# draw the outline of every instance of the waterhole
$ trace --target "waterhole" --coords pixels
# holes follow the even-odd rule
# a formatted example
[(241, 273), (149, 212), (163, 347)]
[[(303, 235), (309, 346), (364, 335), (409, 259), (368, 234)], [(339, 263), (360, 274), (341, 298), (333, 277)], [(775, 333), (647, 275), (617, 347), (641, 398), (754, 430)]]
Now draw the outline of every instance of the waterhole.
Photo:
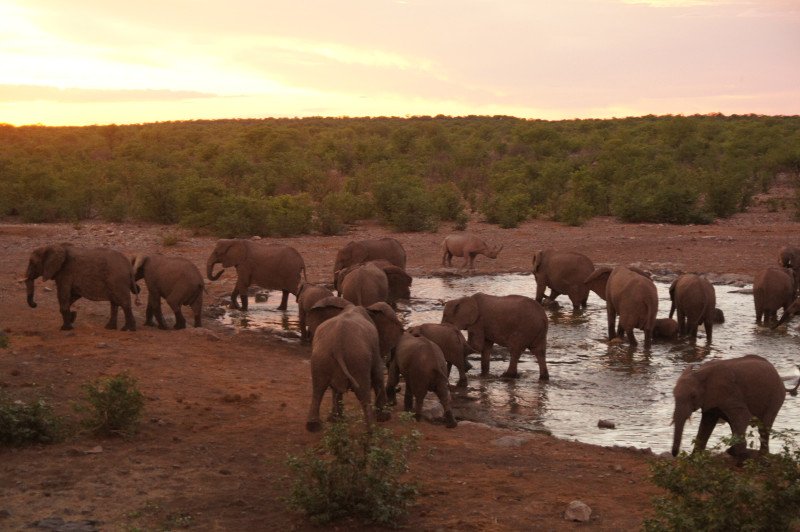
[[(649, 353), (642, 350), (643, 332), (635, 331), (640, 346), (631, 349), (626, 343), (610, 345), (607, 340), (606, 303), (592, 293), (585, 310), (575, 316), (567, 296), (560, 296), (561, 309), (547, 309), (550, 319), (547, 354), (550, 382), (539, 382), (536, 360), (526, 350), (520, 361), (518, 379), (506, 380), (499, 378), (508, 366), (508, 351), (495, 345), (489, 376), (481, 377), (479, 355), (471, 355), (472, 368), (467, 389), (452, 388), (455, 414), (458, 418), (522, 430), (551, 432), (556, 437), (609, 446), (614, 445), (649, 448), (658, 453), (669, 450), (672, 442), (671, 416), (674, 405), (672, 390), (678, 375), (691, 363), (758, 354), (771, 361), (782, 376), (798, 375), (798, 344), (800, 337), (796, 322), (775, 330), (756, 326), (752, 295), (746, 289), (724, 285), (716, 285), (717, 306), (724, 311), (726, 322), (714, 327), (712, 343), (707, 346), (702, 326), (696, 343), (655, 341)], [(508, 274), (494, 276), (414, 278), (411, 301), (399, 304), (398, 315), (406, 326), (441, 321), (443, 304), (447, 300), (479, 292), (496, 295), (520, 294), (531, 296), (535, 294), (535, 279), (531, 275)], [(277, 311), (280, 292), (272, 292), (268, 302), (252, 303), (248, 312), (229, 311), (219, 319), (228, 326), (266, 329), (298, 342), (297, 305), (291, 296), (288, 311)], [(778, 430), (800, 428), (800, 397), (788, 396), (773, 427)], [(682, 448), (689, 450), (699, 422), (699, 413), (695, 413), (685, 427)], [(659, 295), (659, 317), (666, 317), (669, 311), (668, 283), (656, 283)], [(718, 444), (720, 436), (730, 436), (728, 425), (718, 425), (708, 445)], [(614, 422), (615, 429), (597, 428), (600, 419)], [(455, 384), (458, 373), (453, 369), (450, 383)]]

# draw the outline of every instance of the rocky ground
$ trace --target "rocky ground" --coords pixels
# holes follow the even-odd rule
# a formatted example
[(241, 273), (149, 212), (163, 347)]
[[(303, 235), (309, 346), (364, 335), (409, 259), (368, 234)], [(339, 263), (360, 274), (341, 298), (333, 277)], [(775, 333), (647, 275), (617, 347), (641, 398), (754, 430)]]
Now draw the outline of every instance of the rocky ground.
[[(215, 240), (180, 228), (149, 225), (99, 223), (26, 225), (6, 221), (0, 225), (0, 326), (8, 335), (9, 347), (0, 350), (0, 392), (19, 399), (45, 398), (62, 416), (74, 416), (72, 405), (82, 395), (81, 384), (125, 371), (136, 377), (147, 401), (141, 432), (129, 439), (100, 439), (81, 433), (55, 445), (0, 450), (0, 529), (21, 529), (33, 524), (52, 529), (66, 526), (114, 530), (194, 528), (200, 530), (276, 530), (312, 528), (303, 517), (288, 511), (285, 500), (290, 482), (285, 456), (301, 452), (320, 438), (303, 429), (309, 398), (309, 347), (257, 332), (233, 332), (206, 316), (203, 329), (164, 331), (141, 327), (135, 332), (106, 331), (107, 304), (79, 300), (75, 331), (62, 333), (53, 284), (37, 281), (38, 309), (27, 308), (22, 282), (30, 250), (47, 243), (65, 241), (85, 246), (108, 245), (130, 254), (156, 251), (187, 256), (202, 269)], [(452, 431), (423, 421), (421, 449), (413, 456), (409, 475), (420, 483), (421, 495), (403, 525), (414, 530), (460, 529), (467, 530), (571, 529), (582, 526), (563, 519), (569, 502), (579, 499), (591, 507), (593, 529), (638, 529), (658, 491), (648, 480), (650, 453), (592, 446), (537, 434), (522, 434), (466, 422)], [(632, 225), (600, 217), (578, 228), (537, 220), (508, 231), (473, 220), (468, 230), (505, 247), (495, 262), (480, 256), (477, 273), (528, 271), (533, 250), (552, 247), (582, 251), (600, 264), (637, 263), (650, 270), (711, 273), (723, 281), (747, 281), (760, 268), (777, 264), (779, 247), (796, 241), (800, 224), (794, 221), (785, 201), (762, 196), (749, 212), (708, 226)], [(375, 224), (362, 224), (337, 237), (308, 236), (278, 240), (296, 247), (304, 255), (310, 280), (329, 283), (336, 250), (350, 240), (391, 234), (407, 248), (411, 275), (430, 275), (441, 271), (439, 244), (450, 228), (443, 226), (438, 233), (393, 234)], [(208, 284), (210, 302), (221, 301), (231, 290), (234, 276), (229, 272), (218, 282)], [(144, 307), (134, 309), (138, 322), (143, 322)]]

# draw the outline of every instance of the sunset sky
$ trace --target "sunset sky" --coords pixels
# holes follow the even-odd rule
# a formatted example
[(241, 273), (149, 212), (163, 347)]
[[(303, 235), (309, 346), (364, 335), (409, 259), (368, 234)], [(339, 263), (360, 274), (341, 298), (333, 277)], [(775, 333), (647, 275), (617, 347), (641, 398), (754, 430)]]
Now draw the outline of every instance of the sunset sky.
[(117, 124), (189, 119), (318, 116), (503, 115), (549, 119), (704, 113), (800, 115), (800, 0), (287, 0), (137, 0), (0, 0), (0, 123), (60, 125)]

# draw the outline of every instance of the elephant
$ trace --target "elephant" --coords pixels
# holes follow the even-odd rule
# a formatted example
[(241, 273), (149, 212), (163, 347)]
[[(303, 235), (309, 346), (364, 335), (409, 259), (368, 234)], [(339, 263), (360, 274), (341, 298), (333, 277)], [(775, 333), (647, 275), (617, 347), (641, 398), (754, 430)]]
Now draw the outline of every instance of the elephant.
[(159, 255), (161, 254), (146, 255), (140, 254), (132, 259), (135, 281), (144, 278), (148, 291), (148, 299), (145, 325), (154, 326), (153, 317), (157, 320), (159, 329), (167, 329), (161, 309), (161, 297), (165, 299), (175, 315), (175, 329), (182, 329), (186, 327), (186, 321), (181, 311), (181, 305), (191, 306), (194, 317), (194, 326), (201, 328), (204, 284), (203, 277), (199, 269), (188, 259), (181, 257)]
[[(605, 296), (607, 312), (609, 340), (626, 333), (629, 343), (633, 346), (638, 345), (632, 329), (637, 328), (644, 330), (644, 349), (650, 349), (652, 342), (652, 338), (658, 307), (658, 295), (654, 282), (639, 270), (624, 266), (617, 266), (613, 270), (604, 267), (596, 269), (587, 280), (588, 284), (597, 283), (601, 285), (605, 283)], [(615, 328), (617, 315), (619, 315), (619, 329)]]
[(407, 329), (408, 333), (414, 336), (419, 336), (427, 338), (439, 346), (447, 363), (447, 371), (448, 377), (452, 366), (456, 367), (459, 373), (458, 387), (467, 387), (467, 373), (468, 368), (467, 356), (475, 351), (468, 344), (461, 331), (451, 324), (424, 323)]
[(366, 308), (352, 305), (345, 308), (336, 316), (324, 322), (317, 328), (312, 344), (312, 352), (310, 361), (312, 380), (312, 398), (306, 425), (308, 431), (315, 432), (321, 429), (319, 411), (322, 398), (328, 387), (332, 388), (333, 400), (332, 416), (342, 415), (342, 396), (349, 389), (353, 390), (362, 406), (367, 427), (371, 427), (374, 415), (370, 395), (370, 388), (375, 392), (378, 422), (389, 420), (389, 413), (384, 410), (386, 403), (386, 391), (384, 385), (384, 360), (383, 356), (396, 346), (403, 332), (403, 327), (388, 304), (380, 302)]
[(301, 333), (301, 339), (308, 340), (311, 336), (307, 322), (307, 316), (312, 307), (321, 300), (327, 297), (332, 297), (333, 293), (326, 287), (301, 281), (297, 291), (296, 298), (298, 309), (299, 325)]
[(511, 356), (509, 366), (502, 376), (506, 378), (518, 377), (517, 365), (522, 351), (528, 347), (539, 363), (539, 380), (549, 380), (549, 374), (546, 363), (546, 347), (548, 324), (548, 318), (542, 306), (533, 299), (520, 295), (494, 296), (481, 293), (471, 295), (446, 302), (443, 311), (442, 323), (450, 323), (460, 330), (468, 330), (468, 345), (481, 353), (481, 375), (487, 375), (489, 371), (490, 355), (494, 343), (507, 347)]
[(789, 268), (793, 270), (796, 285), (800, 287), (800, 248), (794, 246), (788, 245), (781, 248), (780, 253), (780, 263), (782, 267)]
[[(282, 298), (278, 310), (286, 310), (289, 294), (296, 294), (301, 278), (305, 279), (306, 270), (304, 260), (297, 250), (289, 246), (274, 244), (263, 244), (243, 239), (223, 239), (218, 241), (207, 261), (207, 278), (215, 282), (222, 274), (225, 268), (236, 267), (237, 281), (231, 295), (231, 308), (239, 308), (236, 300), (237, 296), (241, 298), (241, 309), (245, 311), (248, 309), (247, 289), (253, 284), (269, 289), (282, 290)], [(214, 275), (213, 268), (218, 263), (222, 263), (223, 270)]]
[(716, 324), (721, 324), (725, 323), (725, 318), (724, 313), (721, 309), (717, 308), (715, 308), (714, 313), (714, 318), (713, 323)]
[(756, 273), (753, 284), (753, 293), (757, 324), (761, 325), (763, 320), (764, 326), (777, 321), (777, 309), (782, 308), (785, 314), (795, 297), (796, 286), (792, 269), (771, 267)]
[[(394, 265), (385, 260), (380, 259), (354, 265), (341, 270), (336, 273), (335, 287), (341, 296), (358, 304), (356, 299), (365, 298), (385, 301), (395, 308), (398, 301), (410, 299), (410, 288), (413, 278), (401, 268)], [(383, 272), (383, 276), (377, 273), (375, 267)], [(385, 277), (385, 291), (383, 278)], [(347, 288), (345, 296), (345, 285)], [(344, 281), (349, 275), (349, 279)]]
[(313, 338), (317, 328), (324, 322), (333, 317), (337, 316), (346, 308), (354, 304), (338, 296), (328, 296), (315, 303), (306, 315), (306, 323), (308, 330), (309, 337)]
[(422, 336), (415, 336), (405, 331), (400, 338), (395, 348), (390, 362), (387, 383), (387, 396), (390, 404), (395, 404), (396, 388), (401, 373), (405, 381), (404, 402), (404, 411), (410, 411), (414, 408), (416, 421), (420, 421), (424, 399), (429, 391), (433, 391), (439, 399), (444, 410), (445, 424), (447, 428), (455, 428), (458, 424), (452, 412), (446, 364), (443, 352), (436, 343)]
[(653, 339), (674, 340), (678, 339), (679, 327), (678, 322), (671, 318), (661, 318), (655, 320), (655, 323), (653, 331)]
[(31, 253), (26, 274), (27, 301), (29, 306), (34, 309), (37, 305), (34, 300), (34, 282), (40, 275), (44, 281), (52, 279), (56, 282), (58, 300), (63, 322), (60, 330), (72, 330), (77, 313), (70, 310), (71, 305), (78, 299), (82, 297), (95, 301), (110, 301), (110, 317), (105, 327), (109, 329), (116, 329), (118, 310), (121, 306), (125, 317), (125, 323), (121, 330), (136, 331), (136, 325), (131, 306), (130, 293), (139, 294), (139, 289), (135, 282), (131, 263), (122, 253), (108, 248), (79, 248), (66, 243), (38, 247)]
[(461, 267), (463, 270), (466, 266), (470, 270), (474, 270), (474, 262), (477, 255), (482, 254), (492, 259), (496, 258), (504, 245), (489, 247), (484, 240), (474, 234), (456, 234), (447, 236), (441, 244), (441, 249), (443, 253), (442, 260), (442, 266), (452, 267), (452, 256), (464, 257), (464, 262)]
[(393, 238), (385, 237), (378, 239), (369, 239), (358, 241), (351, 241), (337, 252), (334, 267), (334, 285), (336, 285), (336, 273), (350, 266), (352, 266), (372, 260), (384, 259), (390, 263), (400, 268), (405, 270), (406, 266), (406, 254), (405, 250), (400, 242)]
[(552, 249), (544, 249), (534, 253), (532, 263), (532, 271), (536, 280), (536, 301), (542, 303), (545, 294), (545, 290), (549, 287), (551, 291), (549, 299), (554, 301), (560, 294), (566, 294), (571, 301), (575, 311), (586, 306), (590, 288), (585, 282), (595, 269), (593, 262), (583, 254)]
[(683, 371), (674, 386), (675, 407), (673, 416), (674, 432), (672, 451), (674, 457), (678, 454), (685, 422), (694, 410), (701, 409), (702, 415), (693, 451), (702, 451), (719, 419), (729, 422), (733, 436), (738, 439), (727, 452), (742, 460), (746, 455), (745, 432), (753, 417), (759, 419), (760, 453), (767, 453), (771, 427), (784, 401), (787, 390), (774, 366), (768, 360), (756, 355), (747, 355), (739, 358), (707, 362), (697, 367), (691, 366)]
[(716, 306), (716, 299), (714, 287), (708, 280), (695, 274), (683, 274), (673, 281), (669, 289), (670, 298), (672, 302), (669, 314), (671, 319), (676, 309), (680, 335), (688, 335), (695, 341), (699, 325), (703, 324), (706, 334), (706, 341), (711, 343)]

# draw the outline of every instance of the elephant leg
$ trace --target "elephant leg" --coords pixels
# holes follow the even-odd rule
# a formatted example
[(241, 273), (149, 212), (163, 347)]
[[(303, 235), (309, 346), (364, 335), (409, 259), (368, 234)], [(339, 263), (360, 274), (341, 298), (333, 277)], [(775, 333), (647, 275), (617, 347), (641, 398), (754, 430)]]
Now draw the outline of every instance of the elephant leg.
[(202, 294), (199, 294), (191, 306), (194, 317), (194, 327), (198, 328), (202, 327)]
[[(457, 387), (462, 388), (467, 387), (468, 381), (466, 373), (466, 366), (462, 360), (462, 363), (458, 364), (457, 369), (459, 374), (459, 378), (456, 385)], [(448, 374), (449, 376), (449, 369)]]
[(152, 307), (150, 303), (148, 302), (145, 315), (146, 317), (144, 324), (146, 326), (150, 327), (155, 326), (154, 319), (154, 312)]
[(634, 332), (634, 329), (631, 327), (624, 330), (627, 337), (628, 341), (631, 346), (635, 346), (638, 345)]
[(446, 250), (445, 250), (442, 257), (442, 266), (451, 266), (451, 261), (452, 255)]
[(545, 296), (545, 292), (547, 287), (545, 283), (539, 283), (537, 280), (536, 287), (536, 293), (535, 300), (541, 304)]
[(549, 296), (548, 297), (551, 301), (555, 301), (557, 297), (558, 297), (562, 294), (551, 287), (551, 291)]
[(451, 398), (448, 386), (448, 382), (444, 379), (440, 379), (436, 387), (435, 392), (443, 408), (444, 412), (445, 426), (448, 428), (454, 428), (457, 426), (457, 422), (452, 412)]
[(358, 390), (354, 391), (362, 407), (365, 423), (368, 430), (370, 430), (375, 421), (375, 417), (370, 395), (370, 388), (366, 386), (360, 386)]
[(136, 325), (132, 310), (130, 304), (123, 306), (123, 311), (125, 319), (125, 323), (121, 330), (126, 331), (136, 331)]
[(644, 349), (646, 350), (650, 350), (652, 345), (653, 331), (652, 329), (645, 329), (644, 332)]
[(609, 301), (607, 304), (607, 316), (608, 330), (609, 340), (613, 340), (615, 338), (616, 328), (616, 313), (614, 308)]
[(396, 400), (397, 386), (399, 382), (399, 369), (397, 364), (393, 359), (389, 366), (386, 386), (387, 404), (392, 405), (396, 405)]
[(286, 310), (288, 305), (288, 300), (290, 292), (286, 290), (282, 290), (282, 297), (281, 302), (278, 308), (278, 310)]
[(519, 376), (517, 368), (519, 359), (524, 348), (517, 346), (509, 346), (510, 358), (509, 366), (506, 371), (502, 374), (502, 378), (516, 378)]
[(534, 356), (536, 357), (540, 372), (539, 376), (539, 380), (549, 380), (549, 372), (546, 363), (546, 342), (542, 341), (541, 345), (533, 347), (531, 350)]
[(327, 387), (327, 383), (324, 387), (320, 382), (313, 382), (317, 380), (312, 375), (312, 398), (307, 419), (306, 429), (311, 432), (318, 432), (322, 427), (319, 414), (321, 402), (325, 391)]
[(242, 277), (239, 277), (231, 298), (233, 304), (235, 305), (235, 297), (237, 293), (241, 301), (241, 310), (246, 311), (248, 310), (248, 290), (250, 283), (245, 281)]
[(240, 307), (238, 303), (237, 299), (239, 295), (239, 290), (238, 286), (239, 285), (235, 286), (231, 294), (230, 299), (230, 304), (231, 308), (235, 309), (239, 309)]
[(763, 310), (757, 306), (756, 307), (756, 322), (757, 326), (762, 324)]
[(493, 344), (489, 342), (485, 342), (483, 348), (481, 352), (481, 375), (485, 376), (489, 374), (490, 361), (492, 349)]
[(175, 307), (177, 308), (173, 308), (175, 318), (175, 322), (174, 329), (178, 330), (186, 328), (186, 320), (183, 314), (180, 306)]
[(161, 304), (161, 298), (159, 294), (153, 294), (149, 299), (148, 304), (148, 308), (152, 309), (152, 314), (158, 324), (158, 329), (166, 330), (167, 328), (163, 315)]
[(698, 431), (693, 452), (701, 451), (705, 449), (707, 442), (717, 423), (719, 416), (715, 412), (707, 411), (702, 413)]
[(408, 378), (406, 378), (404, 394), (404, 411), (408, 412), (413, 409), (413, 395), (412, 390), (409, 384)]
[(770, 428), (766, 427), (763, 423), (760, 423), (758, 427), (760, 443), (759, 453), (764, 454), (769, 454), (769, 442)]
[[(375, 359), (372, 365), (370, 378), (371, 380), (371, 387), (375, 396), (375, 414), (378, 422), (388, 421), (391, 417), (387, 405), (387, 400), (386, 389), (384, 383), (384, 363), (382, 358), (378, 355)], [(368, 403), (370, 399), (368, 396)]]
[(343, 393), (340, 392), (332, 388), (332, 395), (331, 412), (328, 419), (330, 421), (335, 421), (343, 417)]
[(713, 325), (713, 320), (711, 319), (706, 319), (704, 322), (704, 328), (706, 335), (706, 342), (709, 343), (712, 341)]
[(109, 320), (104, 328), (111, 330), (116, 330), (117, 326), (117, 320), (119, 305), (113, 302), (110, 302), (110, 315)]
[(415, 417), (416, 421), (420, 421), (422, 418), (422, 413), (424, 402), (425, 396), (427, 395), (427, 391), (426, 387), (420, 387), (420, 389), (415, 391), (414, 396), (415, 405), (414, 406)]
[(747, 408), (740, 408), (733, 413), (729, 413), (728, 418), (734, 440), (733, 445), (726, 451), (731, 455), (739, 459), (740, 461), (747, 457), (746, 432), (752, 417)]
[(61, 330), (69, 330), (73, 329), (73, 324), (74, 320), (73, 313), (68, 310), (64, 312), (62, 309), (61, 313), (62, 317), (62, 323)]
[(678, 330), (680, 335), (684, 337), (687, 333), (686, 315), (682, 310), (678, 309), (677, 314)]

